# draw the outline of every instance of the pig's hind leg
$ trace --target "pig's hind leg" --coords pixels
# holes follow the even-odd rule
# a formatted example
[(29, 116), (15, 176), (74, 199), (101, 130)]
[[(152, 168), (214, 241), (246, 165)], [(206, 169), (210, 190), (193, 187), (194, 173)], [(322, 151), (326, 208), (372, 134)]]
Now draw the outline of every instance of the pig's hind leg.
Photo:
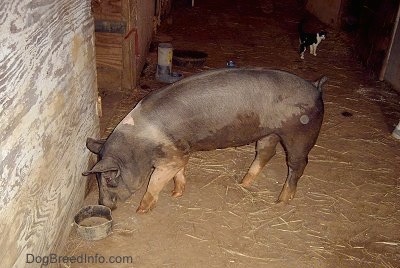
[[(183, 160), (170, 162), (156, 167), (151, 175), (147, 189), (136, 212), (139, 213), (146, 213), (155, 207), (160, 192), (164, 187), (174, 176), (178, 176), (178, 181), (179, 179), (181, 184), (181, 180), (183, 176), (183, 169), (187, 162), (187, 158), (184, 158)], [(181, 189), (180, 185), (177, 190)], [(175, 185), (175, 189), (177, 188)]]
[(280, 141), (280, 137), (276, 134), (272, 134), (257, 141), (256, 148), (256, 156), (251, 165), (247, 173), (240, 184), (245, 187), (249, 187), (254, 180), (258, 175), (266, 164), (276, 153), (276, 144)]
[(182, 196), (185, 188), (186, 182), (186, 180), (184, 176), (184, 168), (183, 168), (175, 175), (174, 180), (174, 185), (175, 183), (174, 189), (172, 192), (172, 197), (178, 197)]
[[(295, 137), (293, 136), (282, 136), (282, 142), (285, 148), (287, 156), (288, 174), (284, 185), (278, 198), (277, 203), (282, 202), (286, 203), (293, 199), (296, 191), (298, 181), (303, 174), (305, 168), (308, 162), (308, 154), (315, 143), (318, 132), (317, 134), (312, 133), (311, 135), (299, 135)], [(314, 136), (316, 137), (309, 137)]]

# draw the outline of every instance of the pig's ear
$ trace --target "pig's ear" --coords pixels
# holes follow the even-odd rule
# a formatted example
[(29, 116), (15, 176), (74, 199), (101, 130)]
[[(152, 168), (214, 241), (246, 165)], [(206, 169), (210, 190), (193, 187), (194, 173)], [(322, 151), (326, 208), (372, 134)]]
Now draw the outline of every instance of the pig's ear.
[(113, 161), (109, 158), (105, 158), (105, 159), (100, 160), (92, 169), (82, 173), (82, 175), (87, 176), (93, 173), (100, 173), (108, 171), (117, 171), (119, 176), (120, 172), (118, 165)]
[(88, 137), (86, 142), (86, 146), (92, 153), (99, 154), (99, 153), (103, 146), (106, 141), (106, 139), (100, 139), (98, 140)]

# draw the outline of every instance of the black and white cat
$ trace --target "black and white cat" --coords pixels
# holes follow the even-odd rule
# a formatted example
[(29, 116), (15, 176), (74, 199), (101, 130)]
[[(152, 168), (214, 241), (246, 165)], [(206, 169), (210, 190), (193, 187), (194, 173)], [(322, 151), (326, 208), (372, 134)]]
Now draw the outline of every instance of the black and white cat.
[(305, 53), (307, 47), (309, 46), (310, 52), (311, 55), (312, 53), (315, 57), (317, 55), (316, 52), (317, 47), (320, 42), (325, 39), (327, 35), (327, 31), (321, 31), (317, 33), (310, 33), (304, 32), (303, 27), (303, 22), (304, 21), (300, 22), (298, 26), (299, 36), (300, 45), (299, 50), (301, 60), (302, 59), (304, 59), (304, 51)]

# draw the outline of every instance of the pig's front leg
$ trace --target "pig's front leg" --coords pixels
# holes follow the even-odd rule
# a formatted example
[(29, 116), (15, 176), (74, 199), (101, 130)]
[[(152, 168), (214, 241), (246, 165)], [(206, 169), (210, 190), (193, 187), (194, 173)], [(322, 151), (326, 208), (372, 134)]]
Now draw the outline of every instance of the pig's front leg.
[[(169, 181), (175, 176), (176, 176), (178, 183), (175, 187), (173, 196), (178, 196), (182, 194), (184, 186), (184, 183), (182, 184), (182, 177), (184, 182), (183, 171), (184, 166), (187, 162), (187, 158), (186, 160), (176, 161), (156, 167), (151, 175), (148, 187), (146, 192), (143, 197), (139, 206), (136, 212), (141, 214), (149, 212), (150, 210), (154, 208), (157, 202), (160, 191), (162, 190), (167, 183)], [(174, 194), (177, 193), (177, 195)]]

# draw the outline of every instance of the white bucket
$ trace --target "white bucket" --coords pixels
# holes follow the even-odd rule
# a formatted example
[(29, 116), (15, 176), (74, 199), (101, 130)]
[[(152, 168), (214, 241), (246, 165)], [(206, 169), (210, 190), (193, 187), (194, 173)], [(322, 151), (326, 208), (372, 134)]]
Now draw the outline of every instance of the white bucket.
[(157, 67), (156, 78), (170, 76), (172, 71), (172, 66), (173, 48), (171, 44), (169, 43), (160, 43), (158, 46), (158, 62)]

